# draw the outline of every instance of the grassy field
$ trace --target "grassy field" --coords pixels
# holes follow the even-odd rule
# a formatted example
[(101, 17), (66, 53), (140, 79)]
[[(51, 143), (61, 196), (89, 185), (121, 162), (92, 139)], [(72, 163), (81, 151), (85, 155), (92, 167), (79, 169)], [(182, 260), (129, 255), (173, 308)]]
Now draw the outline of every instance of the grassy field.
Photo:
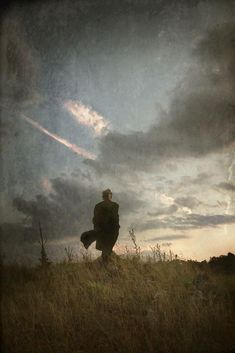
[(2, 267), (1, 309), (2, 323), (2, 352), (7, 353), (126, 353), (174, 353), (231, 352), (235, 347), (235, 275), (214, 273), (210, 270), (207, 264), (200, 265), (190, 261), (184, 262), (179, 260), (158, 262), (141, 260), (138, 256), (122, 258), (114, 257), (108, 265), (104, 266), (99, 260), (90, 262), (51, 264), (47, 270), (38, 267), (32, 268), (21, 267), (16, 265)]

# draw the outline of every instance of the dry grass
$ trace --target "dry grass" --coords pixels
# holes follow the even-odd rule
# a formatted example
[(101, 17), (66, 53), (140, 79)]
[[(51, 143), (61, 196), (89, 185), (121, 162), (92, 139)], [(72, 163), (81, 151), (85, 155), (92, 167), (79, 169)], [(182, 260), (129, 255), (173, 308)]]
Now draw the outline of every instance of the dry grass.
[(115, 258), (105, 267), (99, 261), (49, 265), (47, 270), (10, 266), (3, 268), (2, 293), (2, 348), (4, 353), (140, 353), (148, 352), (153, 353), (162, 352), (166, 353), (225, 352), (235, 347), (235, 337), (234, 302), (235, 286), (234, 275), (222, 275), (210, 273), (206, 266), (201, 268), (191, 262), (172, 261), (168, 262), (143, 262), (139, 257)]

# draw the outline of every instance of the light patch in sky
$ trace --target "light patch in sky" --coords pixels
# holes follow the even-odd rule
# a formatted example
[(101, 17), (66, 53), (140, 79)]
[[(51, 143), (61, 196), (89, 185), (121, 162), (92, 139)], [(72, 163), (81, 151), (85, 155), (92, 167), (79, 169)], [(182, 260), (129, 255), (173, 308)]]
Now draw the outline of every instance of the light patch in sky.
[(180, 207), (179, 210), (182, 211), (183, 214), (192, 214), (192, 210), (188, 207), (183, 206), (185, 207)]
[(56, 141), (62, 144), (68, 148), (75, 153), (82, 156), (83, 157), (89, 159), (93, 159), (93, 161), (96, 157), (95, 155), (88, 151), (82, 148), (81, 148), (65, 139), (57, 135), (50, 132), (39, 124), (39, 123), (24, 115), (25, 114), (20, 114), (21, 118), (26, 121), (38, 130), (49, 136)]
[(156, 194), (156, 198), (158, 198), (162, 204), (167, 205), (165, 206), (170, 206), (174, 204), (175, 201), (173, 197), (166, 195), (167, 194), (157, 192)]
[(52, 185), (50, 181), (47, 177), (43, 177), (41, 181), (41, 184), (44, 191), (49, 194), (50, 193), (51, 193), (53, 189)]
[(94, 130), (95, 134), (100, 135), (107, 133), (108, 129), (109, 123), (105, 118), (100, 115), (95, 111), (89, 107), (80, 102), (76, 102), (71, 100), (69, 100), (64, 103), (64, 107), (69, 111), (74, 119), (74, 120), (83, 125), (90, 127)]

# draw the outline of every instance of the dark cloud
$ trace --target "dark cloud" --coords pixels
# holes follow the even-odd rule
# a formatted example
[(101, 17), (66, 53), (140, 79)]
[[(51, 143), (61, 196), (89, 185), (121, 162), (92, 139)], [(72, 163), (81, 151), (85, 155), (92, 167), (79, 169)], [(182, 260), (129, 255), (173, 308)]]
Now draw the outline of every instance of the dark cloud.
[[(64, 240), (69, 242), (72, 237), (75, 243), (77, 237), (77, 246), (79, 243), (79, 237), (82, 232), (93, 227), (92, 223), (93, 211), (95, 204), (101, 201), (101, 190), (96, 187), (92, 186), (86, 178), (81, 183), (74, 180), (62, 178), (50, 179), (52, 191), (49, 195), (38, 195), (31, 200), (27, 200), (22, 197), (16, 197), (13, 201), (13, 207), (24, 216), (21, 223), (4, 223), (0, 224), (2, 250), (8, 259), (17, 260), (27, 253), (32, 258), (37, 259), (40, 250), (36, 247), (39, 235), (39, 221), (44, 235), (47, 239), (51, 254), (56, 252), (58, 249), (58, 254), (63, 252), (63, 246), (59, 246), (57, 250), (54, 245), (50, 245), (50, 241)], [(125, 229), (125, 216), (135, 212), (145, 204), (133, 193), (127, 189), (124, 194), (113, 191), (114, 201), (118, 202), (120, 206), (119, 212), (120, 216), (121, 229)]]
[(62, 178), (57, 178), (52, 180), (51, 181), (53, 192), (49, 196), (39, 195), (33, 200), (25, 200), (20, 197), (15, 198), (13, 202), (14, 207), (32, 221), (32, 228), (38, 229), (38, 222), (40, 221), (45, 232), (49, 238), (59, 238), (79, 235), (82, 230), (92, 225), (91, 222), (93, 208), (100, 198), (99, 191), (93, 187), (78, 183)]
[(213, 84), (221, 84), (226, 78), (228, 86), (227, 89), (232, 90), (234, 95), (235, 85), (235, 29), (234, 22), (230, 22), (232, 23), (227, 23), (218, 25), (212, 29), (209, 30), (207, 34), (198, 44), (197, 48), (195, 48), (194, 53), (209, 66), (208, 74)]
[[(92, 223), (93, 211), (95, 204), (101, 201), (101, 190), (89, 184), (82, 183), (67, 179), (61, 178), (56, 178), (51, 180), (51, 186), (53, 190), (48, 196), (44, 195), (37, 195), (35, 199), (31, 200), (26, 200), (21, 197), (16, 197), (13, 201), (13, 205), (18, 211), (26, 216), (26, 220), (33, 230), (38, 230), (39, 221), (49, 239), (60, 239), (64, 237), (77, 236), (83, 231), (92, 227)], [(125, 193), (114, 192), (114, 200), (120, 204), (120, 215), (127, 215), (135, 211), (144, 204), (133, 192), (126, 190)]]
[[(0, 121), (0, 139), (3, 144), (4, 141), (4, 144), (10, 142), (10, 138), (14, 135), (17, 134), (17, 130), (14, 127), (14, 126), (13, 122), (7, 121)], [(4, 111), (3, 113), (0, 107), (1, 114), (4, 114)]]
[(114, 189), (113, 196), (115, 201), (119, 203), (120, 207), (120, 215), (126, 215), (137, 212), (140, 208), (146, 206), (147, 202), (139, 199), (137, 194), (132, 191), (128, 190), (127, 190), (123, 192), (118, 192), (116, 193)]
[(153, 220), (149, 220), (144, 222), (137, 225), (136, 229), (141, 231), (153, 229), (172, 229), (176, 230), (195, 229), (205, 228), (210, 227), (214, 227), (225, 224), (235, 223), (235, 216), (229, 215), (207, 215), (195, 214), (191, 214), (184, 217), (176, 217), (174, 216), (166, 218), (162, 220), (157, 219)]
[(148, 215), (151, 216), (157, 217), (158, 216), (163, 215), (167, 215), (172, 214), (176, 212), (178, 208), (176, 205), (171, 205), (171, 206), (160, 209), (154, 212), (148, 212)]
[(172, 161), (170, 164), (170, 162), (165, 165), (165, 166), (167, 170), (172, 171), (174, 172), (178, 170), (178, 165), (176, 163), (172, 163)]
[(84, 164), (89, 166), (92, 167), (92, 170), (95, 170), (97, 175), (100, 177), (105, 176), (107, 173), (112, 175), (113, 177), (118, 176), (118, 178), (123, 175), (125, 175), (133, 172), (133, 168), (131, 164), (124, 164), (125, 156), (123, 156), (123, 163), (118, 163), (118, 161), (114, 158), (111, 163), (108, 159), (104, 160), (102, 156), (102, 162), (99, 158), (96, 160), (88, 160), (88, 159), (83, 161)]
[[(151, 126), (147, 132), (135, 132), (127, 134), (112, 131), (100, 140), (100, 153), (98, 161), (88, 163), (97, 171), (111, 171), (114, 165), (119, 166), (124, 165), (129, 168), (146, 170), (166, 160), (185, 157), (198, 157), (206, 155), (212, 152), (220, 151), (224, 146), (228, 146), (235, 141), (235, 122), (234, 118), (235, 104), (235, 97), (232, 89), (234, 74), (234, 50), (235, 26), (223, 27), (216, 28), (205, 36), (198, 45), (195, 55), (200, 61), (195, 67), (196, 73), (189, 73), (182, 87), (177, 89), (174, 97), (171, 102), (168, 113), (163, 114), (160, 120)], [(213, 59), (218, 65), (224, 85), (227, 89), (221, 91), (220, 86), (215, 86), (205, 72), (210, 65), (212, 53), (225, 35), (226, 55), (222, 54), (223, 60), (219, 55), (221, 48)], [(198, 182), (203, 181), (205, 174), (198, 178)], [(224, 67), (230, 72), (225, 74)]]
[[(177, 189), (192, 186), (204, 185), (209, 184), (209, 183), (214, 176), (213, 172), (209, 175), (208, 173), (199, 173), (196, 177), (186, 176), (182, 176), (179, 183), (176, 183), (177, 187)], [(172, 188), (172, 191), (174, 191), (174, 188)]]
[(201, 202), (196, 198), (191, 196), (188, 196), (184, 197), (179, 197), (175, 199), (175, 203), (180, 206), (187, 207), (191, 209), (195, 208), (201, 204)]
[(235, 185), (232, 184), (227, 182), (222, 182), (216, 185), (216, 186), (225, 190), (231, 191), (235, 191)]
[(37, 231), (33, 230), (30, 226), (25, 225), (21, 223), (13, 223), (15, 224), (9, 223), (2, 223), (1, 225), (0, 223), (0, 228), (1, 240), (2, 244), (6, 243), (15, 244), (17, 246), (22, 243), (27, 242), (32, 243), (37, 239), (39, 232), (38, 234), (38, 229), (37, 227)]
[[(79, 63), (86, 59), (88, 66), (84, 69), (87, 80), (92, 82), (97, 79), (96, 67), (100, 57), (100, 53), (105, 52), (105, 62), (114, 51), (120, 48), (120, 42), (125, 42), (129, 49), (130, 46), (135, 50), (139, 42), (142, 48), (149, 44), (146, 38), (148, 31), (156, 35), (160, 30), (160, 25), (163, 21), (162, 16), (167, 17), (168, 7), (177, 10), (177, 6), (174, 0), (162, 1), (118, 1), (79, 1), (63, 0), (55, 5), (54, 1), (42, 2), (34, 2), (26, 7), (24, 4), (13, 6), (5, 17), (10, 25), (4, 24), (5, 31), (13, 34), (17, 39), (14, 44), (18, 43), (16, 56), (14, 48), (13, 60), (20, 63), (22, 56), (17, 54), (21, 43), (21, 28), (15, 24), (21, 19), (30, 44), (41, 60), (41, 73), (43, 78), (40, 82), (42, 91), (51, 97), (60, 96), (77, 96), (78, 88), (76, 75), (74, 73), (75, 68), (72, 63), (72, 70), (69, 70), (69, 63), (79, 60)], [(27, 85), (21, 93), (19, 88), (22, 84), (23, 79), (17, 80), (17, 94), (23, 98)], [(29, 63), (28, 77), (31, 73), (31, 61), (27, 51), (25, 50), (26, 59), (25, 63)], [(180, 5), (189, 5), (189, 0), (183, 0)], [(190, 4), (195, 4), (200, 0), (191, 0)], [(135, 35), (139, 41), (132, 40)], [(22, 44), (22, 51), (26, 48)], [(31, 81), (35, 83), (33, 75)], [(107, 33), (110, 38), (105, 38)], [(127, 24), (123, 28), (123, 23)], [(89, 55), (84, 57), (84, 53)]]
[(199, 157), (209, 153), (217, 151), (235, 140), (235, 129), (233, 120), (234, 114), (234, 110), (228, 101), (211, 96), (202, 96), (198, 93), (190, 96), (175, 98), (171, 105), (171, 109), (168, 117), (161, 121), (159, 124), (153, 125), (147, 133), (142, 132), (138, 132), (127, 135), (115, 132), (111, 132), (100, 141), (100, 157), (98, 161), (88, 163), (98, 170), (109, 171), (112, 164), (119, 165), (125, 165), (135, 169), (143, 169), (150, 168), (165, 159), (181, 157)]
[[(148, 242), (163, 241), (172, 240), (185, 239), (189, 238), (189, 236), (182, 234), (174, 234), (176, 235), (172, 234), (174, 235), (168, 235), (160, 236), (148, 239), (149, 240), (145, 240)], [(169, 246), (169, 244), (168, 242), (166, 246)], [(170, 244), (171, 246), (171, 243)]]
[(37, 55), (29, 44), (26, 32), (20, 18), (12, 13), (11, 15), (4, 18), (1, 29), (1, 68), (2, 70), (1, 83), (4, 88), (1, 99), (16, 104), (30, 102), (39, 100), (39, 95), (37, 91), (37, 86), (39, 74), (39, 64)]
[(205, 183), (210, 178), (214, 175), (210, 174), (210, 175), (207, 173), (199, 173), (196, 177), (192, 179), (192, 183), (194, 184), (198, 184), (199, 185)]
[(79, 235), (83, 227), (89, 227), (92, 211), (92, 206), (98, 198), (98, 192), (90, 187), (88, 191), (84, 186), (74, 184), (58, 178), (52, 181), (52, 186), (55, 191), (48, 196), (39, 195), (33, 200), (26, 200), (20, 197), (15, 198), (12, 205), (20, 212), (24, 214), (28, 219), (32, 221), (32, 229), (38, 229), (38, 223), (40, 221), (45, 232), (49, 238), (59, 238)]

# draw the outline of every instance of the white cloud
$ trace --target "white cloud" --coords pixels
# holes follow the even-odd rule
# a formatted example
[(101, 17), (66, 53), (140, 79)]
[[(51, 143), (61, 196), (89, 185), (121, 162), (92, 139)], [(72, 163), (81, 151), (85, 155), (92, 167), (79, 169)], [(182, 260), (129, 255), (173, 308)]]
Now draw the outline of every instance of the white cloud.
[(100, 135), (106, 133), (108, 130), (109, 123), (106, 119), (91, 108), (78, 101), (77, 102), (70, 100), (66, 100), (68, 101), (64, 102), (64, 106), (70, 113), (74, 119), (74, 120), (83, 125), (90, 127), (94, 130), (95, 134)]

